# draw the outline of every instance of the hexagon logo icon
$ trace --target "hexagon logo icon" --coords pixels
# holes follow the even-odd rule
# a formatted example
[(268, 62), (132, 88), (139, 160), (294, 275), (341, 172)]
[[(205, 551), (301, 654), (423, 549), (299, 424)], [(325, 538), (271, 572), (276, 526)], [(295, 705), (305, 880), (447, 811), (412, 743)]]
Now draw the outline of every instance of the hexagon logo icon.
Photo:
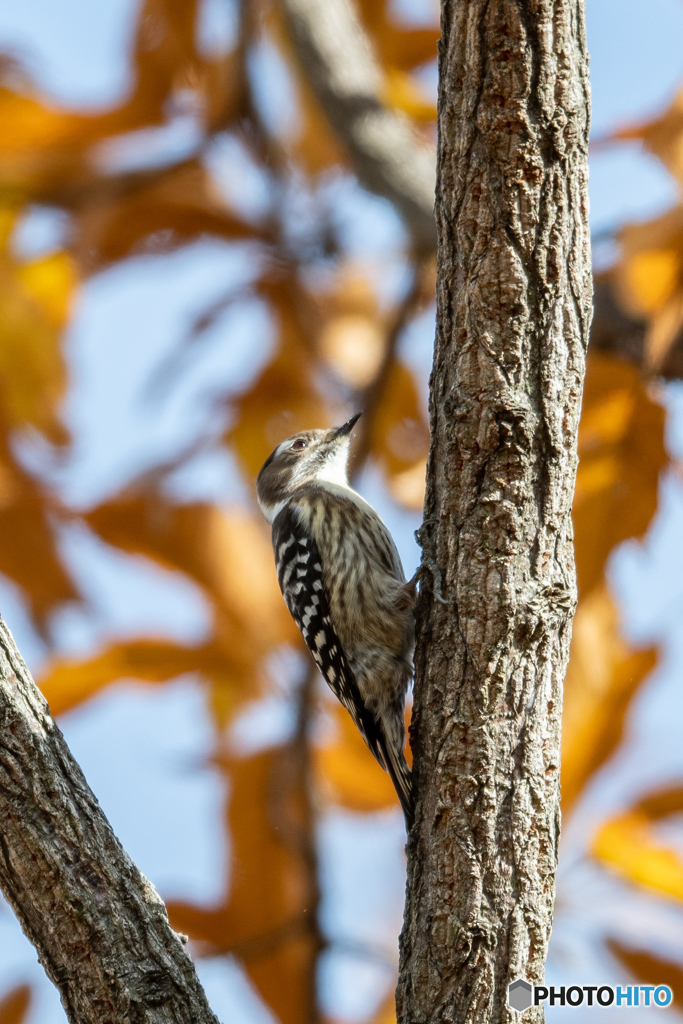
[(518, 1011), (522, 1012), (532, 1006), (533, 1001), (531, 984), (522, 979), (518, 979), (509, 984), (508, 989), (508, 1003), (509, 1007)]

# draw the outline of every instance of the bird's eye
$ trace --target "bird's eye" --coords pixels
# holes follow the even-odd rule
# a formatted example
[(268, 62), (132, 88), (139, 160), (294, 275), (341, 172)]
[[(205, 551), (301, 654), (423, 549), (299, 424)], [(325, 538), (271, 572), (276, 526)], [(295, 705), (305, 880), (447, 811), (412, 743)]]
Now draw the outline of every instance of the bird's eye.
[(297, 451), (301, 451), (307, 447), (307, 441), (300, 439), (296, 439), (290, 447), (290, 450)]

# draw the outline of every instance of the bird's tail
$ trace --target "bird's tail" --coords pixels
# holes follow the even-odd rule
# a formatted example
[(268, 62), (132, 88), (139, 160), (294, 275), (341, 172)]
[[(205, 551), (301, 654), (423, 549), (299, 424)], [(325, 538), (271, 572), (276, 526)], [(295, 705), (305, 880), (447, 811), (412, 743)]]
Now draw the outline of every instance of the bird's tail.
[(382, 751), (384, 762), (397, 794), (403, 810), (407, 833), (410, 833), (414, 820), (414, 802), (412, 780), (412, 774), (409, 768), (402, 750), (398, 750), (391, 742), (383, 742)]
[(411, 830), (414, 820), (414, 803), (411, 771), (403, 753), (404, 734), (403, 728), (397, 729), (393, 737), (388, 733), (385, 724), (380, 716), (373, 713), (363, 705), (359, 719), (354, 716), (354, 720), (374, 757), (389, 774), (403, 810), (407, 833)]

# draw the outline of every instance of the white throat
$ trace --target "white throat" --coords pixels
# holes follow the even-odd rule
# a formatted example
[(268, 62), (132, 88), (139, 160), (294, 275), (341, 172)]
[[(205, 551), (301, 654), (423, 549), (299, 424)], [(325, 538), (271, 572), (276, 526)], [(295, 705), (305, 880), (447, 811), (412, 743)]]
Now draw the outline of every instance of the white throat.
[(257, 499), (260, 507), (268, 523), (272, 525), (279, 512), (283, 509), (289, 499), (289, 498), (276, 503), (273, 505), (269, 505), (261, 501), (259, 497)]
[(348, 443), (339, 446), (331, 457), (330, 456), (316, 474), (314, 479), (319, 482), (327, 482), (345, 488), (349, 487), (347, 475), (348, 449), (349, 447)]

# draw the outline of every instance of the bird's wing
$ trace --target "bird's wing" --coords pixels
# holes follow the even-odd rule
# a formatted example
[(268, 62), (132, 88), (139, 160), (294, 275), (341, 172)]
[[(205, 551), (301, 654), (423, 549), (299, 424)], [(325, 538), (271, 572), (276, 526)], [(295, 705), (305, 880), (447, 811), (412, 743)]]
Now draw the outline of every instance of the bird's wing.
[(318, 667), (332, 691), (348, 711), (372, 753), (385, 770), (389, 770), (385, 750), (386, 743), (380, 725), (364, 703), (359, 689), (331, 620), (329, 601), (323, 581), (323, 570), (319, 550), (314, 538), (289, 504), (278, 515), (273, 523), (272, 536), (280, 587), (287, 605)]

